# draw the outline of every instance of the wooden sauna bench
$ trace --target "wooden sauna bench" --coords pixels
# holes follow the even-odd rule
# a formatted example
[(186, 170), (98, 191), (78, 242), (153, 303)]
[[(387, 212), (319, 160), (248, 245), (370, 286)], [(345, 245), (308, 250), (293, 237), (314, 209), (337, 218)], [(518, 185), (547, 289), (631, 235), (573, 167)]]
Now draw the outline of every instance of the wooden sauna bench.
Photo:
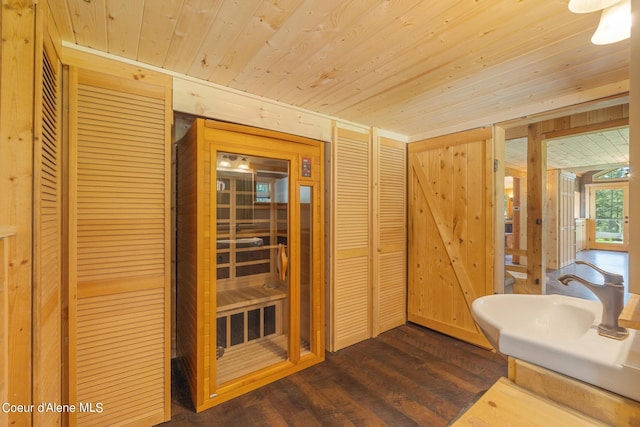
[(218, 337), (217, 345), (225, 347), (228, 354), (233, 349), (237, 350), (250, 344), (254, 341), (269, 340), (283, 334), (283, 325), (284, 301), (287, 296), (286, 290), (270, 283), (260, 285), (248, 286), (217, 291), (217, 311), (216, 318), (218, 333), (223, 335)]
[(266, 285), (261, 286), (252, 286), (235, 289), (223, 290), (217, 292), (217, 300), (218, 312), (222, 313), (240, 308), (244, 308), (268, 302), (280, 300), (286, 298), (286, 292), (278, 288), (273, 288)]

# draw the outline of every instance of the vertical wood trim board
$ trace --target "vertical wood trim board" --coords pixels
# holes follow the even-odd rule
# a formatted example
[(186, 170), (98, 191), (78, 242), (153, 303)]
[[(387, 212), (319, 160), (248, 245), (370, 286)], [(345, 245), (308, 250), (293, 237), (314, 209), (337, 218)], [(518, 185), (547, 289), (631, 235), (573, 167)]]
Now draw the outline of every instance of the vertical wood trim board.
[(493, 204), (491, 187), (493, 170), (492, 165), (492, 129), (486, 128), (409, 144), (409, 246), (408, 319), (414, 322), (478, 345), (489, 347), (488, 343), (476, 326), (471, 316), (470, 306), (475, 298), (493, 292), (493, 234), (492, 230)]
[[(197, 407), (204, 403), (203, 373), (197, 368), (204, 365), (204, 340), (209, 337), (204, 332), (204, 318), (197, 313), (202, 313), (205, 299), (199, 296), (203, 292), (205, 282), (209, 287), (209, 268), (205, 268), (204, 264), (210, 265), (204, 254), (205, 236), (210, 234), (203, 229), (209, 225), (210, 204), (205, 192), (204, 160), (208, 161), (208, 157), (198, 151), (204, 149), (204, 144), (199, 145), (196, 135), (203, 132), (202, 121), (196, 121), (177, 146), (177, 181), (176, 224), (177, 232), (176, 261), (177, 279), (176, 299), (177, 323), (176, 327), (177, 339), (177, 356), (180, 361), (189, 385), (192, 400)], [(200, 381), (196, 379), (200, 371)]]
[[(0, 226), (12, 226), (15, 230), (14, 242), (8, 250), (9, 267), (6, 279), (8, 284), (7, 291), (6, 324), (7, 368), (4, 382), (9, 400), (22, 404), (29, 404), (32, 397), (32, 290), (33, 168), (34, 164), (33, 151), (35, 101), (39, 95), (34, 92), (35, 70), (35, 58), (42, 54), (37, 50), (35, 9), (33, 0), (4, 2), (0, 16), (0, 29), (2, 41), (0, 45), (0, 163), (0, 185), (2, 192), (0, 199)], [(32, 413), (12, 412), (6, 415), (6, 425), (32, 425)]]
[(374, 131), (374, 207), (373, 211), (375, 216), (374, 231), (373, 274), (374, 289), (373, 306), (373, 336), (377, 335), (392, 328), (406, 323), (406, 244), (407, 240), (406, 219), (406, 143), (378, 136)]
[[(6, 332), (8, 307), (7, 290), (8, 262), (9, 241), (7, 236), (0, 235), (0, 402), (7, 402), (7, 377), (8, 367), (7, 369), (8, 355), (7, 330)], [(8, 414), (0, 411), (0, 424), (4, 425), (8, 425)]]
[[(636, 142), (640, 136), (640, 25), (632, 25), (631, 31), (630, 54), (630, 87), (629, 118), (630, 138)], [(631, 173), (629, 180), (629, 216), (635, 220), (629, 224), (630, 241), (629, 256), (636, 260), (640, 254), (640, 226), (637, 221), (640, 216), (640, 173)], [(629, 275), (628, 286), (629, 292), (640, 294), (640, 265), (632, 262), (629, 266)], [(640, 171), (640, 144), (634, 143), (629, 146), (629, 163), (631, 170)], [(640, 12), (640, 0), (632, 0), (632, 13), (636, 22)]]
[(560, 235), (559, 230), (560, 219), (558, 218), (559, 208), (559, 169), (546, 171), (546, 187), (545, 196), (546, 200), (545, 207), (545, 224), (544, 231), (546, 235), (546, 263), (548, 268), (554, 269), (558, 269), (560, 263), (559, 259)]
[(70, 245), (76, 248), (70, 263), (75, 283), (70, 283), (75, 314), (70, 340), (76, 341), (70, 363), (76, 365), (70, 380), (70, 395), (78, 402), (102, 403), (103, 412), (77, 412), (70, 417), (73, 425), (155, 424), (169, 419), (170, 336), (169, 271), (170, 188), (168, 176), (170, 169), (169, 119), (170, 103), (166, 88), (72, 66), (77, 74), (77, 85), (71, 88), (75, 95), (72, 127), (75, 140), (70, 167), (70, 187), (73, 213), (70, 217)]
[(369, 133), (363, 133), (335, 126), (334, 141), (332, 145), (332, 176), (333, 184), (331, 225), (333, 238), (333, 245), (331, 257), (332, 269), (331, 297), (332, 305), (330, 350), (334, 351), (370, 337), (371, 333), (371, 205), (371, 169), (372, 153)]
[(561, 221), (560, 226), (560, 269), (575, 262), (576, 254), (576, 244), (575, 239), (576, 235), (575, 226), (575, 174), (568, 172), (562, 172), (560, 175), (559, 198), (560, 196), (560, 217)]
[[(0, 327), (0, 402), (8, 402), (8, 375), (9, 359), (8, 336), (8, 315), (9, 257), (11, 246), (15, 244), (15, 231), (10, 231), (4, 227), (0, 227)], [(0, 425), (9, 425), (7, 412), (0, 412)]]
[(546, 259), (547, 237), (544, 229), (546, 225), (544, 221), (545, 211), (546, 168), (547, 164), (546, 151), (546, 144), (541, 131), (542, 124), (535, 123), (528, 126), (528, 133), (527, 156), (529, 160), (527, 166), (527, 222), (526, 226), (527, 232), (527, 280), (526, 284), (527, 292), (537, 294), (546, 294)]

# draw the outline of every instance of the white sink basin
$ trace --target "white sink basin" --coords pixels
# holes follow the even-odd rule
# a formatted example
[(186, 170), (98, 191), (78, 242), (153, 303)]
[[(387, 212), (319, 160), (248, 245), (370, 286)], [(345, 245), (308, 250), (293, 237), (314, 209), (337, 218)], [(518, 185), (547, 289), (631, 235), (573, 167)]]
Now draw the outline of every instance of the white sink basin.
[(561, 295), (526, 295), (511, 294), (486, 296), (476, 299), (471, 306), (474, 319), (484, 334), (498, 352), (538, 365), (631, 398), (640, 401), (640, 335), (630, 329), (627, 339), (620, 341), (598, 335), (597, 327), (600, 322), (602, 310), (600, 303)]

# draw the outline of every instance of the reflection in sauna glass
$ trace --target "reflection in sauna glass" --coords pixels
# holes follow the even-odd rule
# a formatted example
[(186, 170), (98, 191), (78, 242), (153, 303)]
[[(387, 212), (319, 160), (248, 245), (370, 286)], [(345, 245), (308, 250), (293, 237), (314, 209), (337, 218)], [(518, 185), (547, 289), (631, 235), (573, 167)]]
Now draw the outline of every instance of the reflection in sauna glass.
[(288, 232), (289, 216), (289, 162), (284, 160), (219, 152), (217, 156), (216, 191), (216, 280), (217, 322), (216, 329), (217, 359), (216, 383), (219, 385), (239, 377), (288, 359), (289, 292), (289, 236)]

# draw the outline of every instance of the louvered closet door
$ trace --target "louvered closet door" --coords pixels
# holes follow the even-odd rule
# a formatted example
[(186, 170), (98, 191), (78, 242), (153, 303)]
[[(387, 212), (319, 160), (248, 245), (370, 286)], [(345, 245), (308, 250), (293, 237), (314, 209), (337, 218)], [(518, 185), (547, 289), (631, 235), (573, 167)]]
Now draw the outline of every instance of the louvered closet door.
[[(61, 402), (61, 396), (61, 255), (62, 248), (61, 211), (61, 125), (61, 65), (56, 52), (47, 41), (43, 53), (41, 79), (38, 83), (41, 91), (42, 108), (37, 110), (37, 114), (39, 126), (36, 130), (37, 137), (34, 146), (34, 208), (33, 321), (33, 362), (34, 402)], [(34, 411), (33, 416), (34, 425), (57, 424), (60, 419), (60, 414), (48, 412)]]
[(373, 305), (374, 309), (373, 320), (374, 336), (406, 322), (406, 205), (406, 143), (382, 137), (376, 138), (374, 175), (377, 183), (376, 187), (374, 212), (377, 214), (374, 228), (375, 242), (373, 269), (374, 292)]
[(330, 350), (334, 351), (371, 337), (371, 258), (371, 147), (369, 134), (338, 128), (332, 149), (333, 172), (332, 217), (333, 242), (332, 255), (332, 291), (331, 295), (332, 319)]
[(81, 411), (73, 414), (72, 421), (80, 425), (156, 424), (169, 416), (170, 342), (168, 317), (170, 313), (168, 288), (169, 272), (169, 191), (168, 97), (166, 88), (80, 69), (71, 68), (71, 83), (71, 111), (70, 212), (70, 283), (72, 295), (70, 307), (71, 402), (82, 402), (96, 412)]

